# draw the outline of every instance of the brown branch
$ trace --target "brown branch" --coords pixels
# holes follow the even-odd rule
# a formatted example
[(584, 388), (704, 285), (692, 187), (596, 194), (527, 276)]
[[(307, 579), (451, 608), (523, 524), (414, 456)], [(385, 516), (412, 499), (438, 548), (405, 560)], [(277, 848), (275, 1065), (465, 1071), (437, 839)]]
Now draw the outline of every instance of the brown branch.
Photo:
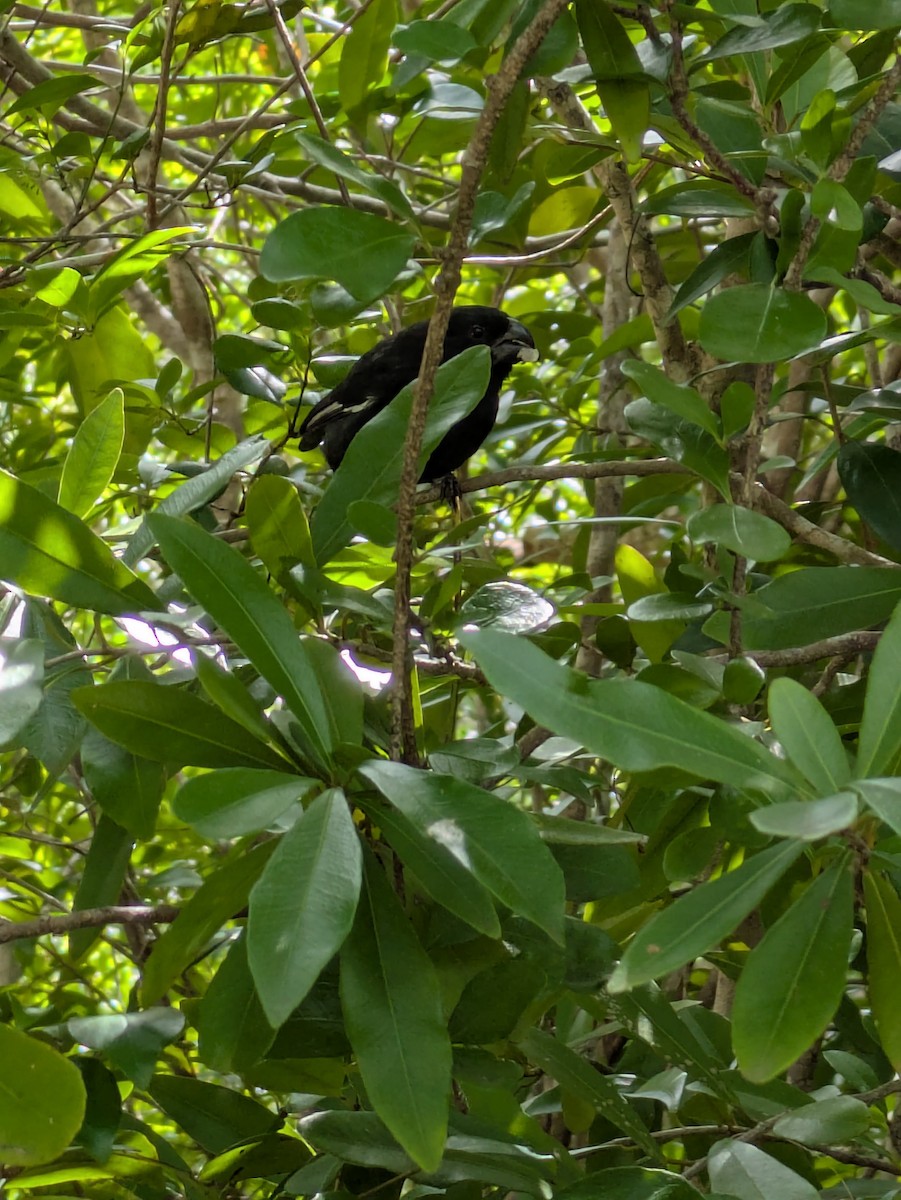
[(172, 923), (181, 912), (177, 906), (162, 904), (155, 906), (109, 906), (82, 910), (58, 916), (46, 916), (25, 922), (0, 921), (0, 944), (49, 935), (65, 935), (81, 929), (116, 924), (150, 925), (160, 923)]
[(486, 101), (462, 160), (461, 182), (443, 266), (435, 282), (437, 304), (430, 322), (406, 436), (398, 505), (398, 534), (396, 546), (396, 566), (392, 711), (392, 757), (417, 762), (410, 676), (409, 613), (418, 458), (437, 369), (442, 359), (444, 339), (461, 274), (461, 265), (466, 252), (476, 198), (494, 129), (526, 62), (533, 55), (566, 5), (568, 0), (546, 0), (533, 20), (518, 38), (495, 75), (486, 82)]
[[(883, 633), (877, 630), (868, 630), (839, 635), (800, 647), (771, 651), (744, 651), (744, 655), (751, 658), (764, 668), (790, 667), (812, 663), (824, 658), (840, 657), (845, 663), (860, 653), (867, 653), (875, 649)], [(717, 661), (728, 657), (727, 652), (717, 651), (709, 656)]]
[(796, 512), (759, 483), (754, 485), (751, 497), (752, 506), (774, 520), (800, 541), (827, 551), (842, 562), (862, 565), (898, 568), (899, 564), (882, 556), (869, 551), (814, 524)]
[[(692, 475), (691, 470), (670, 459), (659, 458), (629, 461), (614, 460), (594, 463), (569, 462), (542, 466), (514, 466), (460, 481), (461, 491), (465, 494), (497, 487), (516, 482), (550, 482), (569, 479), (590, 479), (619, 478), (632, 476), (641, 477), (658, 474)], [(441, 499), (441, 489), (437, 485), (416, 494), (416, 504), (433, 504)]]

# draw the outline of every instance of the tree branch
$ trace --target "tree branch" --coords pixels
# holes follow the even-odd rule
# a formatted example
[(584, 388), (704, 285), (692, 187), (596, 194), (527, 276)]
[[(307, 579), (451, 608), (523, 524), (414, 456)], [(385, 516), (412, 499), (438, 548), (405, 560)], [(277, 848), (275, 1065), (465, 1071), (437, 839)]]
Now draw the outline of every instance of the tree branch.
[(65, 935), (84, 928), (101, 927), (111, 924), (128, 925), (148, 925), (173, 922), (181, 911), (177, 906), (163, 904), (155, 906), (111, 906), (86, 909), (57, 916), (46, 916), (23, 922), (0, 921), (0, 944), (49, 935)]

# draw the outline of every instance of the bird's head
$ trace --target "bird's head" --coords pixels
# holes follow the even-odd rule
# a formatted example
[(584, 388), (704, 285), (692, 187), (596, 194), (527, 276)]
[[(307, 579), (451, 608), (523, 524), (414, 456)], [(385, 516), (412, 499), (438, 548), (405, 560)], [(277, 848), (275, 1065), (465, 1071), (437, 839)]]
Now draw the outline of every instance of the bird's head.
[(516, 362), (536, 361), (539, 357), (534, 341), (529, 331), (523, 324), (496, 308), (485, 306), (464, 306), (453, 309), (445, 342), (445, 357), (449, 358), (474, 345), (486, 345), (490, 348), (492, 361), (495, 367), (503, 365), (508, 371)]

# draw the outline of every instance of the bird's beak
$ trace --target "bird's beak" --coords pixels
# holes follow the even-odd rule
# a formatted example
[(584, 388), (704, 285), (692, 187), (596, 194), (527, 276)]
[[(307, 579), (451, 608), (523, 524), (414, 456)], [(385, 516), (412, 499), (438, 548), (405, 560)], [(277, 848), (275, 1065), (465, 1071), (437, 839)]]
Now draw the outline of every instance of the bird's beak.
[(531, 334), (527, 328), (518, 321), (510, 320), (508, 330), (493, 345), (493, 347), (512, 345), (519, 348), (517, 356), (518, 361), (527, 362), (537, 361), (540, 357)]

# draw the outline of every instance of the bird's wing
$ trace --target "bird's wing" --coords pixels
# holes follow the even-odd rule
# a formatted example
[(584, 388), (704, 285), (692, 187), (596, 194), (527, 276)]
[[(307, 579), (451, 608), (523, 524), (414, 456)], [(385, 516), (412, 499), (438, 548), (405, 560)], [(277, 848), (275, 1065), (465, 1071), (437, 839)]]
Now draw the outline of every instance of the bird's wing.
[(381, 343), (365, 354), (355, 363), (344, 380), (310, 410), (300, 428), (300, 450), (310, 450), (320, 443), (328, 426), (352, 416), (359, 426), (380, 411), (408, 384), (416, 379), (422, 355), (423, 339), (409, 336), (413, 331), (412, 327), (399, 336)]

